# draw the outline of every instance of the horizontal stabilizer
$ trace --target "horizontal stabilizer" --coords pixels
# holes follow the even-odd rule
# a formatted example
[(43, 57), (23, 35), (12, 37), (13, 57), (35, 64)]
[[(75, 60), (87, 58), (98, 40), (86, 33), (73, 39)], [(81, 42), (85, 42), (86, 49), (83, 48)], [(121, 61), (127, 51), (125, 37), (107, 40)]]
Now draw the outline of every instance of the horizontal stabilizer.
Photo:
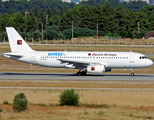
[(3, 56), (8, 58), (12, 57), (16, 58), (20, 58), (24, 56), (21, 55), (12, 53), (4, 53)]

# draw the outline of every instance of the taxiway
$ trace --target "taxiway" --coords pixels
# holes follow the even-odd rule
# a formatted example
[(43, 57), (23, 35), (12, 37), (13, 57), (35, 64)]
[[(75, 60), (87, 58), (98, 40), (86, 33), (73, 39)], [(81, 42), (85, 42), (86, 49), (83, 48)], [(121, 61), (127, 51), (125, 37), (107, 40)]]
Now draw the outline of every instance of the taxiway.
[(154, 74), (137, 74), (134, 76), (132, 76), (128, 74), (88, 74), (85, 76), (77, 76), (76, 73), (71, 73), (73, 74), (69, 73), (0, 73), (0, 79), (3, 80), (103, 80), (120, 81), (154, 81)]

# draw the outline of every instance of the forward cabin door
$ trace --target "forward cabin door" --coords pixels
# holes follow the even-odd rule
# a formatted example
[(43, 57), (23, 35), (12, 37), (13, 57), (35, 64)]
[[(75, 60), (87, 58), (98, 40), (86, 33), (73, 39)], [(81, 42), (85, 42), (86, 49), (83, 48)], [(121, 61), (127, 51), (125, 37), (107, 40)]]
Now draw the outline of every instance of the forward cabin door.
[(129, 63), (134, 63), (134, 54), (130, 53), (129, 56)]
[(31, 64), (37, 63), (36, 62), (36, 53), (32, 53), (31, 56)]

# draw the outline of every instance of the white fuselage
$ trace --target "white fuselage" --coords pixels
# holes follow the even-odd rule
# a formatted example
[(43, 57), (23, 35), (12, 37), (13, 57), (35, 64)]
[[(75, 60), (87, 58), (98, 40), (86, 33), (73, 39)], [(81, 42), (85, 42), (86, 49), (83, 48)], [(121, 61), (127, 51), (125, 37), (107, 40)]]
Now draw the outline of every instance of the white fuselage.
[(112, 68), (131, 68), (131, 75), (134, 75), (133, 70), (133, 68), (141, 68), (150, 66), (154, 63), (151, 60), (146, 58), (145, 55), (139, 53), (129, 52), (80, 52), (76, 52), (56, 51), (36, 51), (30, 48), (29, 46), (20, 35), (13, 27), (6, 27), (6, 30), (10, 45), (11, 51), (10, 53), (4, 53), (3, 56), (12, 59), (32, 64), (37, 65), (48, 67), (61, 68), (68, 68), (79, 69), (79, 72), (77, 72), (77, 75), (86, 75), (87, 72), (96, 73), (102, 73), (111, 71)]
[[(23, 56), (19, 58), (13, 57), (9, 57), (8, 55), (9, 58), (24, 62), (32, 64), (37, 65), (48, 67), (61, 68), (73, 68), (70, 63), (68, 66), (68, 63), (63, 63), (59, 60), (67, 60), (81, 62), (86, 62), (92, 64), (98, 63), (104, 65), (105, 65), (106, 68), (141, 68), (150, 66), (154, 63), (151, 60), (146, 58), (145, 55), (139, 53), (131, 52), (75, 52), (57, 51), (39, 51), (35, 51), (31, 52), (18, 52), (18, 55), (22, 55)], [(4, 54), (4, 58), (8, 56)]]

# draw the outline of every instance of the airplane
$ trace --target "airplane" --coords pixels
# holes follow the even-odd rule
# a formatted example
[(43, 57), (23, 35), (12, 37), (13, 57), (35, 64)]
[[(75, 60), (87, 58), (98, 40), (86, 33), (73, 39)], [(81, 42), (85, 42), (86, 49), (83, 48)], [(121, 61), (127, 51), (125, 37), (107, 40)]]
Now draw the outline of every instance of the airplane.
[(11, 52), (2, 54), (4, 57), (19, 61), (24, 62), (35, 65), (57, 68), (65, 68), (80, 69), (77, 73), (78, 76), (84, 75), (88, 72), (89, 73), (101, 73), (110, 72), (112, 68), (131, 69), (131, 76), (134, 76), (133, 68), (141, 68), (148, 67), (152, 65), (153, 65), (153, 61), (147, 58), (145, 55), (138, 53), (130, 51), (131, 52), (100, 52), (90, 51), (84, 52), (66, 51), (36, 51), (30, 48), (29, 46), (19, 34), (13, 27), (6, 27), (6, 30), (9, 41)]

